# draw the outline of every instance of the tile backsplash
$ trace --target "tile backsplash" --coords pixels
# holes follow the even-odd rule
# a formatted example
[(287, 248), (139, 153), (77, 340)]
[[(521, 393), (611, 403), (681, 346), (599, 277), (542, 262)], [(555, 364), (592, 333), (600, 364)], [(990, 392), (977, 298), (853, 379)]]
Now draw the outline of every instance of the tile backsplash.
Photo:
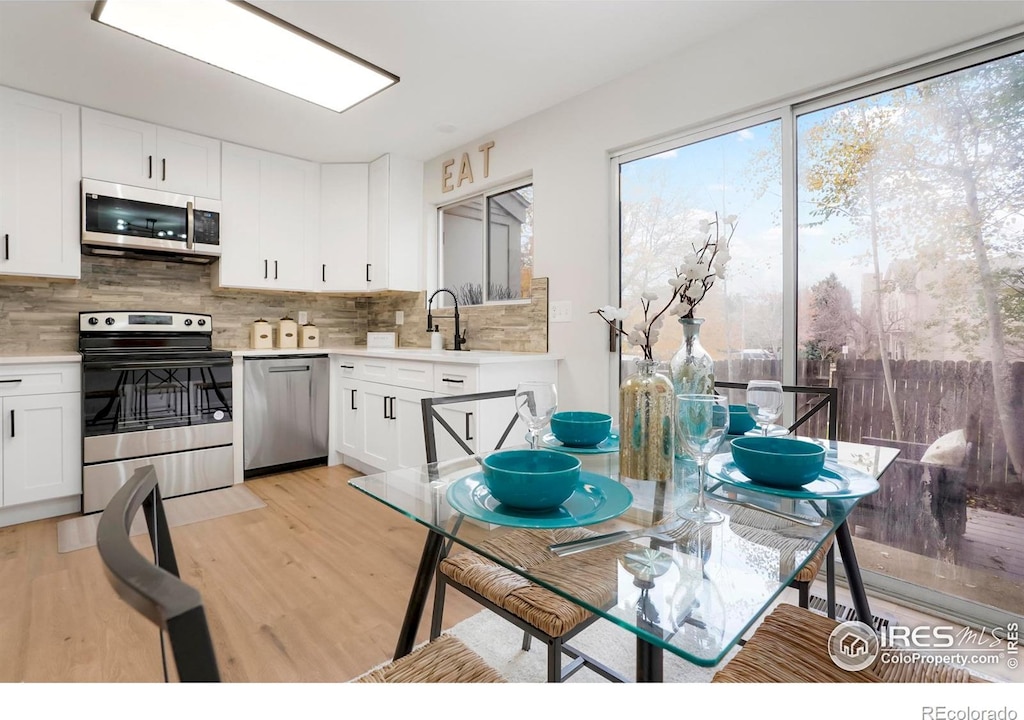
[[(548, 278), (534, 278), (531, 283), (531, 298), (520, 302), (460, 307), (460, 326), (466, 330), (467, 348), (471, 350), (498, 350), (502, 351), (544, 353), (548, 348)], [(426, 292), (406, 292), (388, 294), (374, 299), (369, 306), (368, 331), (398, 332), (399, 347), (430, 347), (431, 334), (426, 331)], [(453, 349), (454, 321), (449, 317), (435, 320), (444, 338), (446, 349)], [(438, 315), (452, 315), (452, 308), (437, 308), (435, 300), (435, 309)], [(402, 326), (395, 325), (395, 311), (402, 311), (404, 315)]]
[(42, 354), (77, 350), (78, 313), (82, 311), (135, 309), (208, 313), (213, 316), (214, 346), (221, 348), (244, 348), (249, 346), (250, 323), (259, 318), (274, 321), (286, 315), (296, 319), (299, 311), (308, 311), (310, 321), (320, 328), (322, 347), (365, 345), (369, 300), (364, 297), (343, 297), (306, 293), (266, 293), (230, 290), (214, 291), (211, 286), (210, 267), (173, 263), (83, 256), (81, 281), (12, 278), (0, 276), (0, 354)]
[[(259, 318), (273, 321), (287, 315), (297, 319), (298, 311), (307, 311), (310, 321), (319, 326), (322, 347), (365, 346), (367, 331), (398, 331), (400, 347), (430, 347), (430, 336), (426, 331), (426, 292), (387, 293), (364, 296), (334, 296), (309, 293), (280, 293), (212, 289), (210, 266), (83, 256), (81, 281), (18, 278), (0, 275), (0, 354), (41, 354), (76, 351), (79, 311), (142, 310), (200, 312), (213, 315), (215, 348), (248, 348), (250, 323)], [(531, 300), (518, 303), (460, 308), (460, 316), (467, 333), (469, 349), (538, 352), (547, 352), (548, 279), (535, 277), (531, 286)], [(447, 347), (452, 347), (453, 321), (438, 319)], [(395, 326), (395, 310), (404, 311), (404, 325)]]

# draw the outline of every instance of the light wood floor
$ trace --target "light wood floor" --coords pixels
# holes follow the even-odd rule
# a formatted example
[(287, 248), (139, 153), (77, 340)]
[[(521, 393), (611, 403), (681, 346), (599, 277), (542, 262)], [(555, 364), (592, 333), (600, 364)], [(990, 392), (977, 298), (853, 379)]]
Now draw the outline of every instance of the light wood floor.
[[(346, 485), (356, 472), (340, 466), (322, 467), (246, 481), (246, 486), (266, 501), (267, 508), (172, 529), (181, 578), (198, 589), (203, 597), (223, 681), (240, 682), (341, 682), (391, 658), (426, 532), (421, 526)], [(0, 529), (0, 682), (160, 682), (162, 677), (157, 629), (128, 607), (109, 587), (96, 548), (57, 554), (57, 518)], [(480, 609), (457, 593), (448, 594), (444, 624), (448, 628)], [(429, 609), (419, 638), (426, 640)], [(145, 536), (135, 539), (145, 548)]]

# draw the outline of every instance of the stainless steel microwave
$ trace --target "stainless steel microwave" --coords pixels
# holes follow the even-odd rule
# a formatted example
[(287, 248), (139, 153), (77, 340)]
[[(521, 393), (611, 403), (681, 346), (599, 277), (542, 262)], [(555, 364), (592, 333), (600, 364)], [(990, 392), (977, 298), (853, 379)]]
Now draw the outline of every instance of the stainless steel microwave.
[(87, 254), (129, 257), (196, 263), (211, 263), (220, 257), (220, 225), (221, 203), (215, 200), (89, 179), (82, 179), (82, 250)]

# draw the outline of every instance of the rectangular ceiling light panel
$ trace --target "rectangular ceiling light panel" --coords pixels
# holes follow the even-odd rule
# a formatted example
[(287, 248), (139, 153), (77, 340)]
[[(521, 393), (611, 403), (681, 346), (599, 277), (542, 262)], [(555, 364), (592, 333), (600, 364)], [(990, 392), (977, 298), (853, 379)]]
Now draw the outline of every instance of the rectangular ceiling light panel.
[(93, 19), (181, 53), (338, 112), (342, 111), (396, 83), (399, 78), (247, 3), (222, 0), (146, 0), (107, 0), (96, 3)]

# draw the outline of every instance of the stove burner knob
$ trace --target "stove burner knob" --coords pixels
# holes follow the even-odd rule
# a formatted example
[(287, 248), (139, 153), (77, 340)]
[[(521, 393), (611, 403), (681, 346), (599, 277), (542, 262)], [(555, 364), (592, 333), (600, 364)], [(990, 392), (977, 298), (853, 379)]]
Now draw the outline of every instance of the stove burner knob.
[(94, 317), (90, 317), (88, 320), (88, 324), (93, 325), (97, 325), (99, 321), (98, 318)]
[(206, 325), (206, 320), (204, 319), (199, 319), (198, 321), (198, 325), (201, 326), (201, 327)]
[(193, 322), (192, 319), (188, 318), (184, 320), (184, 324), (186, 327), (191, 326)]
[(115, 324), (115, 320), (111, 317), (107, 317), (105, 320), (105, 324), (109, 326), (111, 326)]

